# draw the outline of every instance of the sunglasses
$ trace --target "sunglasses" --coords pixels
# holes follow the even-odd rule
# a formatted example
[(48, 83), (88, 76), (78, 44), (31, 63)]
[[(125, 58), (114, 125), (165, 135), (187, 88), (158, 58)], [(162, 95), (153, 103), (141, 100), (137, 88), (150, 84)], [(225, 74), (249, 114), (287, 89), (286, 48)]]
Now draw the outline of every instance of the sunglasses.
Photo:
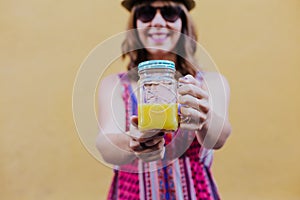
[(160, 10), (160, 13), (165, 20), (169, 22), (175, 22), (181, 15), (182, 9), (178, 6), (171, 6), (155, 7), (148, 5), (144, 6), (143, 6), (136, 9), (135, 13), (136, 19), (138, 19), (145, 23), (152, 21), (155, 16), (157, 12), (157, 10)]

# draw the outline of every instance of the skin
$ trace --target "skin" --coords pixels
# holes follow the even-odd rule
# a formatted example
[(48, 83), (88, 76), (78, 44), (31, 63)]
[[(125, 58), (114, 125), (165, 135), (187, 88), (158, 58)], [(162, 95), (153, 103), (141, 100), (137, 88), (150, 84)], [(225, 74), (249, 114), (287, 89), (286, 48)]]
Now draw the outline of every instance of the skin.
[[(169, 22), (165, 20), (160, 13), (158, 9), (156, 14), (152, 21), (145, 23), (139, 20), (136, 21), (138, 32), (139, 37), (143, 45), (147, 50), (151, 57), (151, 59), (159, 59), (163, 57), (170, 56), (170, 51), (174, 49), (178, 40), (180, 36), (180, 32), (182, 28), (182, 21), (180, 18), (174, 22)], [(166, 5), (162, 2), (157, 1), (151, 4), (151, 5), (155, 7), (160, 7)], [(171, 59), (174, 60), (174, 58)]]
[[(112, 75), (105, 78), (102, 82), (99, 89), (99, 94), (103, 94), (99, 100), (99, 120), (101, 129), (97, 139), (97, 147), (105, 161), (112, 164), (119, 165), (129, 163), (137, 157), (147, 162), (161, 159), (165, 151), (164, 142), (164, 132), (140, 132), (138, 129), (138, 120), (136, 115), (131, 118), (130, 131), (125, 132), (125, 106), (122, 97), (122, 88), (117, 75)], [(217, 73), (208, 72), (204, 74), (204, 81), (200, 82), (190, 75), (180, 78), (178, 83), (181, 85), (178, 89), (178, 102), (183, 105), (181, 108), (181, 117), (189, 120), (182, 120), (179, 128), (194, 131), (198, 141), (202, 146), (211, 149), (219, 149), (224, 145), (231, 132), (231, 127), (228, 118), (228, 109), (230, 92), (227, 80), (221, 75)], [(154, 18), (151, 22), (145, 23), (139, 20), (136, 21), (140, 39), (150, 55), (150, 59), (163, 59), (176, 61), (176, 55), (168, 53), (174, 49), (179, 38), (179, 34), (173, 34), (180, 31), (182, 27), (182, 22), (180, 18), (174, 22), (169, 22), (165, 21), (158, 10)], [(164, 2), (154, 1), (151, 6), (163, 6)], [(131, 82), (135, 91), (136, 86), (136, 82)]]

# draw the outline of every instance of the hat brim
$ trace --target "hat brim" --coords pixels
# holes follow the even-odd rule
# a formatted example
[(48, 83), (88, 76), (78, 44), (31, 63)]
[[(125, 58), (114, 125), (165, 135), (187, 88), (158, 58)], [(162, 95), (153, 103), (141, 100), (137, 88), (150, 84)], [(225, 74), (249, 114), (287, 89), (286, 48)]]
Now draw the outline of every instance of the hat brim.
[[(131, 10), (133, 7), (138, 1), (139, 0), (123, 0), (121, 3), (121, 5), (127, 9), (128, 11), (132, 11)], [(172, 1), (179, 2), (180, 2), (184, 4), (187, 8), (189, 10), (193, 9), (195, 6), (195, 1), (193, 0), (181, 0), (183, 1), (178, 0), (174, 0)], [(151, 0), (153, 1), (155, 0)], [(169, 0), (171, 1), (173, 0)]]

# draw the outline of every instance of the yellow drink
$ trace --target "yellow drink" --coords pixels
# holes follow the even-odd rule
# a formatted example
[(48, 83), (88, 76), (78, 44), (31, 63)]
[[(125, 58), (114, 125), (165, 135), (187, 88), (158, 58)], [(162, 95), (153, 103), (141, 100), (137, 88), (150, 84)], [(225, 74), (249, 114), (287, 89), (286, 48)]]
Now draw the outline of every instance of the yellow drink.
[(178, 124), (177, 103), (172, 103), (170, 104), (144, 104), (138, 105), (138, 125), (139, 129), (143, 131), (145, 130), (158, 129), (171, 130), (175, 130), (178, 128)]

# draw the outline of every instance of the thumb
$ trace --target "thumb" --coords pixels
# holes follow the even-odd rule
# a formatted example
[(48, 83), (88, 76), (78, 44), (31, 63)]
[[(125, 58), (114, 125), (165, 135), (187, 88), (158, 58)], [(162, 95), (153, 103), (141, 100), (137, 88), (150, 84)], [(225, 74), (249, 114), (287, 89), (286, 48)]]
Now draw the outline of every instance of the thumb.
[(135, 127), (138, 127), (138, 117), (134, 115), (132, 116), (131, 116), (130, 120), (132, 125)]

